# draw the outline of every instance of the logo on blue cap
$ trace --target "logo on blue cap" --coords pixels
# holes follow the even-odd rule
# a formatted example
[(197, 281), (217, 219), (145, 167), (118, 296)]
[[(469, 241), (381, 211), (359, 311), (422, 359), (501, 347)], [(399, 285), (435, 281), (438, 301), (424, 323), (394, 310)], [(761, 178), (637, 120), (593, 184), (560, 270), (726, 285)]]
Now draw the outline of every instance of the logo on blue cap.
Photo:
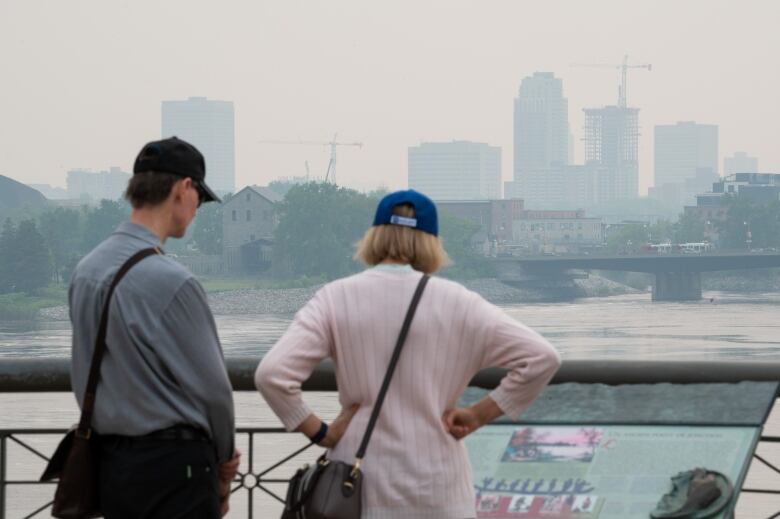
[[(413, 228), (437, 236), (438, 232), (438, 224), (436, 208), (432, 200), (423, 194), (413, 190), (406, 190), (391, 193), (382, 198), (378, 205), (373, 225), (398, 225)], [(401, 216), (393, 214), (395, 207), (403, 204), (411, 205), (415, 211), (415, 218)]]

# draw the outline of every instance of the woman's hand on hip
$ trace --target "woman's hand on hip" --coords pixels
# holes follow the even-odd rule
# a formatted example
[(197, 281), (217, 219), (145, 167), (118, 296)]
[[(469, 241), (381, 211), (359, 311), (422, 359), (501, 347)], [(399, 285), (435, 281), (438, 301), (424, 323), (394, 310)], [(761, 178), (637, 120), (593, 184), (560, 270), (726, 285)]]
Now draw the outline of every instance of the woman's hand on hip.
[(327, 433), (325, 437), (320, 443), (321, 446), (328, 448), (332, 448), (336, 446), (341, 439), (348, 427), (352, 419), (359, 408), (359, 404), (355, 404), (347, 408), (344, 408), (328, 427)]
[(493, 399), (487, 396), (475, 404), (466, 408), (458, 408), (446, 410), (442, 418), (445, 428), (455, 439), (459, 440), (469, 435), (479, 428), (497, 418), (503, 414), (500, 408)]
[(470, 408), (455, 408), (445, 412), (443, 416), (443, 421), (446, 429), (455, 439), (460, 440), (476, 430), (482, 425), (479, 420), (475, 412)]

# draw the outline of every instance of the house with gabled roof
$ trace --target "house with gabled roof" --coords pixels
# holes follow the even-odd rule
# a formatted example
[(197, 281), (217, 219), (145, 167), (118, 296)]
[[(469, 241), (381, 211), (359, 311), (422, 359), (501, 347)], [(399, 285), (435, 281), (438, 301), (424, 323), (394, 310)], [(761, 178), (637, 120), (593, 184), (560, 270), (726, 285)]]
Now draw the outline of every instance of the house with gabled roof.
[(267, 269), (270, 265), (274, 230), (278, 221), (275, 212), (275, 206), (284, 198), (274, 191), (266, 187), (251, 185), (243, 188), (223, 204), (223, 256), (227, 271), (258, 272)]

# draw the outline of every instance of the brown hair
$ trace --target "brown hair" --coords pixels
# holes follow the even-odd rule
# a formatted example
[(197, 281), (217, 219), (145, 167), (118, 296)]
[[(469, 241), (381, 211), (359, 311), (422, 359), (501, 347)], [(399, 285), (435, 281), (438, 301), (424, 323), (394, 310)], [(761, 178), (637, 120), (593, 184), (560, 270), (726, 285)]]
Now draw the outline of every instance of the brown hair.
[(162, 173), (150, 171), (135, 174), (131, 177), (126, 190), (124, 196), (130, 203), (135, 210), (145, 206), (154, 206), (159, 204), (168, 198), (175, 183), (185, 177), (167, 173)]
[[(437, 236), (412, 228), (399, 225), (379, 225), (370, 227), (357, 245), (355, 258), (371, 266), (376, 265), (386, 260), (409, 264), (416, 270), (431, 274), (437, 271), (451, 263), (441, 241)], [(394, 208), (394, 214), (405, 217), (415, 217), (414, 208), (408, 204), (402, 204)]]

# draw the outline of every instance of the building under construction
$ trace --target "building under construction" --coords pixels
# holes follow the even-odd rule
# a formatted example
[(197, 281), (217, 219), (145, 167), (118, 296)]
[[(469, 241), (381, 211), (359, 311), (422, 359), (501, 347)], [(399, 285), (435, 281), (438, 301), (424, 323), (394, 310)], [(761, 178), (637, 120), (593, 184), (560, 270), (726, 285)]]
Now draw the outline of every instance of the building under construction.
[(638, 196), (638, 140), (639, 136), (638, 121), (639, 109), (620, 106), (608, 106), (601, 108), (584, 109), (585, 115), (584, 135), (586, 164), (601, 166), (609, 172), (600, 183), (598, 190), (600, 202), (607, 202), (613, 200), (634, 198)]
[(584, 140), (586, 165), (600, 166), (606, 174), (599, 175), (597, 191), (599, 203), (615, 200), (636, 198), (638, 194), (638, 143), (639, 139), (638, 108), (630, 108), (627, 103), (628, 73), (629, 69), (641, 69), (652, 70), (652, 64), (629, 64), (628, 56), (624, 56), (621, 64), (610, 64), (580, 65), (588, 67), (616, 69), (620, 71), (621, 79), (618, 90), (618, 101), (616, 106), (607, 106), (602, 108), (584, 109), (585, 115)]

